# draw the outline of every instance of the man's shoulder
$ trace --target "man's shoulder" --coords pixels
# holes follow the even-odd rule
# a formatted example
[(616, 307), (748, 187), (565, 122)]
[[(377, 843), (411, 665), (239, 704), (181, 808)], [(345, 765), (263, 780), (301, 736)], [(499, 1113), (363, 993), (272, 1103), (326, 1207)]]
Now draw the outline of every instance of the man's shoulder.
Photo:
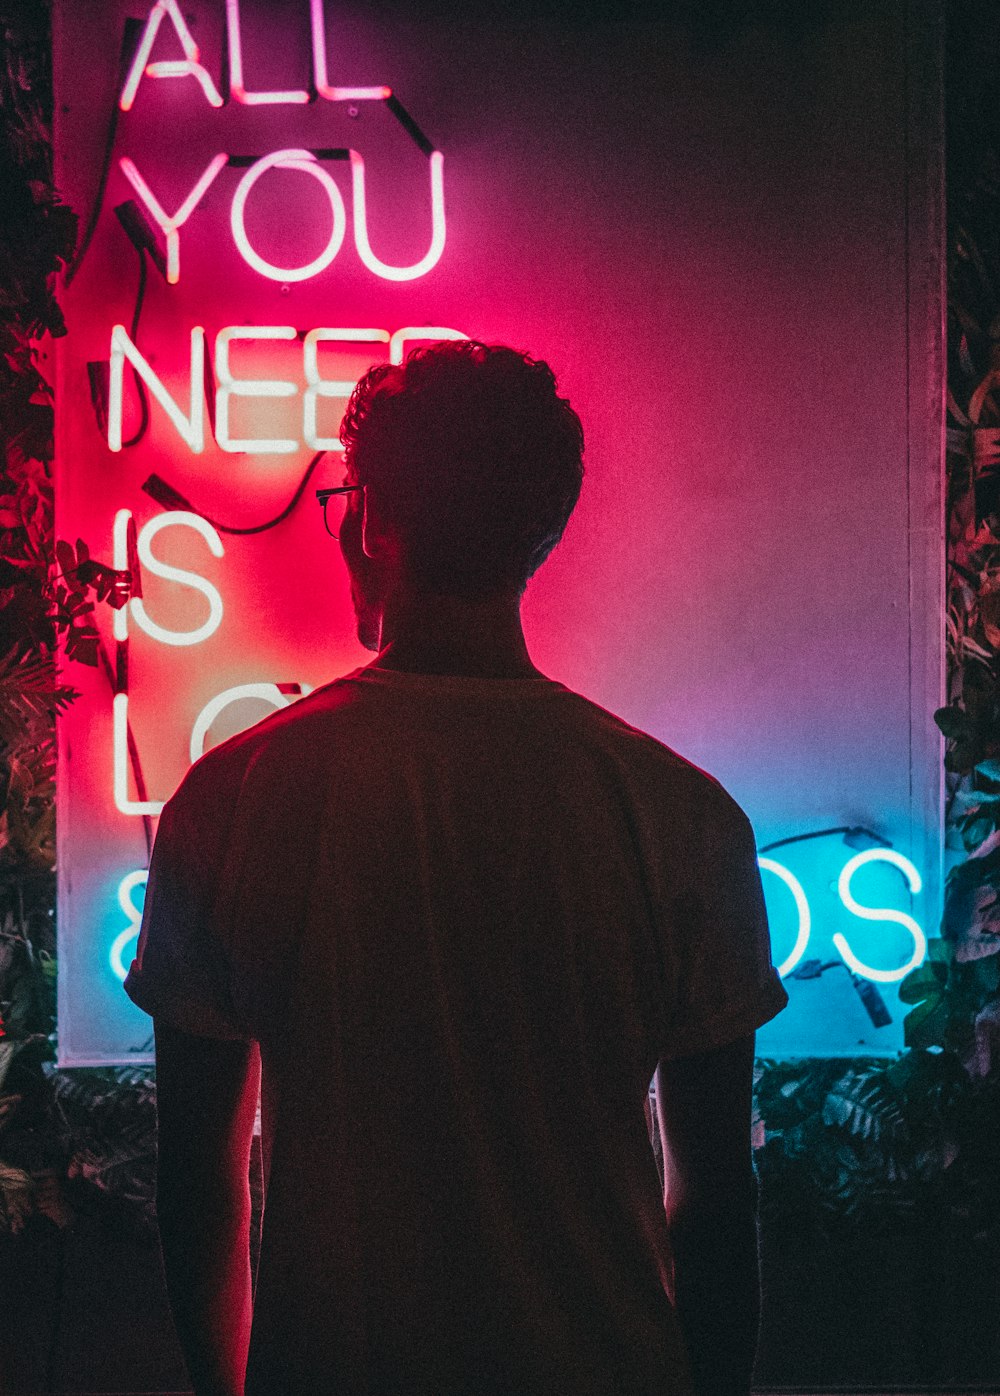
[(251, 726), (218, 743), (192, 764), (168, 804), (174, 814), (189, 806), (206, 811), (231, 805), (238, 797), (248, 775), (264, 764), (271, 778), (282, 772), (295, 779), (315, 755), (316, 745), (342, 714), (346, 717), (356, 699), (356, 686), (348, 675), (321, 686), (275, 710)]
[(669, 800), (700, 807), (707, 817), (736, 823), (746, 818), (744, 812), (718, 779), (649, 732), (632, 724), (580, 694), (573, 694), (579, 706), (579, 719), (586, 727), (595, 742), (636, 782), (646, 790)]

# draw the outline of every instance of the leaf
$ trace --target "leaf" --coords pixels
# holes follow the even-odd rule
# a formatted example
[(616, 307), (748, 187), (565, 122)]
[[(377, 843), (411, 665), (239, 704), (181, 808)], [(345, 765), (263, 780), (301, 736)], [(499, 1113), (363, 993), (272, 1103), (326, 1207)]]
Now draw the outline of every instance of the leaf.
[(6, 1123), (13, 1117), (23, 1100), (23, 1095), (17, 1094), (0, 1094), (0, 1131), (1, 1133)]
[(952, 741), (959, 740), (967, 734), (971, 725), (968, 716), (956, 703), (936, 710), (934, 714), (934, 721), (947, 739)]
[(71, 627), (67, 634), (67, 654), (70, 659), (93, 667), (97, 666), (99, 662), (99, 638), (95, 629), (88, 627)]
[(1000, 851), (1000, 828), (994, 830), (969, 857), (974, 860), (983, 860)]
[(850, 1070), (836, 1082), (827, 1095), (823, 1108), (823, 1123), (847, 1128), (851, 1134), (873, 1141), (906, 1133), (906, 1122), (882, 1067), (867, 1071)]
[(59, 1228), (64, 1229), (73, 1223), (76, 1214), (67, 1199), (62, 1179), (52, 1170), (31, 1175), (35, 1191), (35, 1209), (39, 1215), (45, 1216)]
[(11, 1166), (0, 1160), (0, 1233), (17, 1234), (22, 1230), (28, 1218), (34, 1210), (33, 1198), (34, 1190), (30, 1175), (22, 1170)]
[(0, 1090), (15, 1058), (22, 1045), (20, 1040), (13, 1038), (0, 1039)]
[(958, 790), (955, 795), (956, 801), (960, 806), (964, 806), (971, 811), (977, 811), (983, 808), (1000, 806), (1000, 791), (994, 792), (989, 792), (977, 790)]
[(984, 876), (984, 861), (978, 862), (973, 856), (951, 871), (946, 887), (944, 929), (953, 944), (956, 963), (966, 963), (1000, 953), (1000, 908), (997, 891)]
[(76, 557), (72, 545), (65, 540), (57, 540), (54, 546), (55, 555), (62, 574), (68, 577), (76, 569)]
[(920, 966), (909, 973), (900, 983), (898, 993), (900, 1001), (907, 1004), (918, 1004), (931, 997), (940, 997), (947, 983), (948, 974), (947, 967), (941, 963), (925, 960)]
[(30, 655), (18, 661), (16, 646), (0, 659), (0, 740), (10, 749), (36, 746), (50, 735), (55, 717), (79, 696), (75, 689), (61, 682), (53, 659), (45, 655)]
[(1000, 910), (995, 896), (989, 903), (984, 915), (989, 915), (989, 921), (978, 917), (956, 943), (956, 962), (965, 964), (1000, 954)]
[(976, 1050), (974, 1055), (975, 1073), (981, 1077), (988, 1077), (995, 1062), (1000, 1062), (1000, 1001), (993, 1001), (985, 1006), (976, 1016), (974, 1025)]
[(929, 999), (920, 1004), (909, 1012), (903, 1020), (904, 1042), (908, 1048), (915, 1049), (944, 1046), (949, 1020), (949, 1009), (944, 997), (939, 995), (936, 999)]

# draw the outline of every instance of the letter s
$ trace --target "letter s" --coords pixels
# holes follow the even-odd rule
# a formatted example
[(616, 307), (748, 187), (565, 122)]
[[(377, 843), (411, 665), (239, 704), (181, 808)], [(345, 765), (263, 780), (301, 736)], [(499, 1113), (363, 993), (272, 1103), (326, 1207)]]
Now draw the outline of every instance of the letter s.
[(138, 552), (141, 565), (154, 575), (191, 587), (201, 593), (209, 603), (209, 617), (201, 626), (189, 631), (170, 630), (153, 621), (140, 598), (132, 599), (131, 609), (137, 623), (147, 634), (165, 644), (177, 646), (193, 645), (206, 639), (218, 629), (223, 617), (222, 597), (216, 587), (198, 574), (168, 564), (156, 558), (151, 551), (151, 541), (162, 529), (172, 526), (185, 526), (193, 529), (203, 537), (213, 555), (220, 559), (225, 551), (218, 533), (205, 519), (190, 511), (168, 511), (152, 518), (138, 534)]
[(907, 913), (887, 908), (871, 908), (863, 906), (856, 901), (850, 889), (850, 885), (855, 872), (863, 865), (873, 862), (885, 862), (896, 866), (904, 874), (911, 892), (916, 896), (922, 889), (922, 881), (918, 870), (907, 858), (891, 849), (877, 848), (858, 853), (845, 864), (838, 881), (838, 890), (845, 907), (854, 915), (863, 920), (896, 924), (905, 928), (913, 938), (914, 945), (912, 957), (906, 964), (895, 970), (877, 970), (865, 964), (852, 951), (845, 937), (839, 931), (832, 936), (833, 943), (850, 969), (855, 973), (867, 979), (884, 983), (899, 982), (924, 960), (927, 950), (926, 936), (918, 922)]

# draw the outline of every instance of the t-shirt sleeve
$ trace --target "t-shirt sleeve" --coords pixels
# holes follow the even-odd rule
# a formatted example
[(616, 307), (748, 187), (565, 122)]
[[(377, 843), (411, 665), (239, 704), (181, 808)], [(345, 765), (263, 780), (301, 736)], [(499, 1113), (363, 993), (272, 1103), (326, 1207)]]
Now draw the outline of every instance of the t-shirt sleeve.
[(215, 821), (202, 819), (186, 805), (183, 787), (162, 812), (151, 859), (137, 952), (123, 986), (135, 1004), (156, 1019), (193, 1035), (231, 1040), (251, 1036), (238, 1022), (229, 990), (229, 968), (224, 950), (213, 927), (214, 893), (219, 874), (217, 844), (220, 832)]
[(662, 1051), (664, 1058), (677, 1058), (725, 1046), (763, 1026), (782, 1010), (789, 999), (771, 959), (770, 938), (752, 827), (742, 810), (720, 790), (721, 808), (715, 803), (695, 847), (687, 894), (678, 900), (671, 939), (674, 997)]

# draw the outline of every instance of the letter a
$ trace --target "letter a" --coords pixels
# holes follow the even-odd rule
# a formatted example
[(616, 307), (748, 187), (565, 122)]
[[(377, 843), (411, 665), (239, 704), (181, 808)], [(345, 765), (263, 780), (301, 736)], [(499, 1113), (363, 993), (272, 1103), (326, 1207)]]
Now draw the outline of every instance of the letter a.
[[(198, 48), (177, 5), (177, 0), (157, 0), (150, 12), (143, 34), (121, 94), (119, 103), (121, 111), (129, 111), (133, 104), (142, 75), (158, 78), (195, 77), (209, 103), (214, 107), (222, 107), (223, 99), (207, 71), (200, 62)], [(149, 57), (164, 17), (169, 17), (184, 53), (184, 59), (149, 63)]]

